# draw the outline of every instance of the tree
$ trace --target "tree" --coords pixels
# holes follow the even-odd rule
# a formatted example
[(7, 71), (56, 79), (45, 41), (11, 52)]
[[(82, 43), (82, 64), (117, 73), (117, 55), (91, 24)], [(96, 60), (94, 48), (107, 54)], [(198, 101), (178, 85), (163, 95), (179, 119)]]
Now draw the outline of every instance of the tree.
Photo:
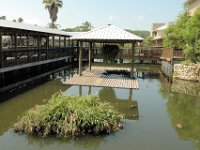
[(188, 21), (190, 17), (189, 18), (188, 11), (185, 11), (185, 12), (179, 15), (176, 21), (177, 22), (171, 23), (170, 23), (168, 28), (164, 31), (164, 42), (163, 40), (164, 47), (169, 48), (180, 48), (184, 49), (184, 48), (186, 44), (186, 42), (184, 38), (185, 34), (185, 29)]
[(188, 59), (190, 59), (192, 62), (197, 63), (195, 62), (200, 62), (200, 55), (199, 57), (200, 51), (200, 8), (199, 8), (194, 15), (194, 16), (191, 17), (187, 23), (185, 30), (185, 34), (184, 38), (187, 44), (186, 43), (185, 49), (185, 53)]
[(141, 30), (142, 31), (138, 30), (135, 30), (125, 29), (126, 31), (141, 37), (145, 39), (145, 38), (149, 37), (150, 33), (149, 31)]
[(17, 20), (15, 19), (13, 19), (13, 22), (17, 22)]
[(177, 18), (176, 22), (170, 24), (168, 28), (164, 32), (164, 47), (171, 48), (179, 48), (183, 49), (187, 59), (187, 61), (195, 63), (200, 62), (200, 18), (200, 7), (193, 16), (189, 16), (189, 14), (187, 10), (183, 13)]
[(144, 45), (148, 47), (152, 47), (153, 45), (153, 38), (151, 36), (147, 36), (149, 37), (146, 37), (144, 41)]
[(71, 32), (86, 32), (92, 30), (93, 28), (92, 24), (88, 21), (83, 22), (80, 26), (77, 26), (73, 28), (69, 28), (63, 29), (64, 31)]
[(79, 26), (80, 30), (84, 32), (85, 31), (90, 31), (93, 27), (91, 23), (87, 21), (85, 21), (85, 23), (84, 21), (80, 27)]
[(46, 26), (49, 28), (52, 28), (57, 29), (61, 26), (58, 24), (54, 24), (50, 23)]
[(0, 20), (6, 20), (6, 16), (0, 16)]
[(43, 4), (44, 4), (46, 9), (49, 11), (51, 22), (52, 28), (55, 28), (55, 23), (57, 19), (57, 15), (59, 7), (60, 8), (62, 8), (63, 4), (62, 0), (43, 0)]
[(24, 21), (23, 18), (19, 17), (18, 20), (18, 22), (22, 23)]

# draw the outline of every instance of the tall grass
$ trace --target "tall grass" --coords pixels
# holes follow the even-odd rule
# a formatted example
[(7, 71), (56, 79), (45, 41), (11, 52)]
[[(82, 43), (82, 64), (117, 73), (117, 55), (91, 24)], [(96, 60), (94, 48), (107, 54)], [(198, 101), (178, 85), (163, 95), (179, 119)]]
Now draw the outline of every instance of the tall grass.
[(99, 135), (104, 134), (108, 134), (117, 131), (123, 127), (121, 119), (122, 119), (122, 115), (117, 112), (109, 103), (101, 102), (99, 97), (90, 95), (91, 96), (80, 97), (82, 96), (65, 96), (56, 94), (52, 97), (49, 102), (45, 105), (36, 106), (24, 114), (19, 121), (19, 122), (14, 125), (15, 132), (19, 132), (34, 135), (40, 135), (46, 137), (49, 135), (54, 135), (59, 138), (64, 137), (75, 137), (80, 135), (89, 134)]

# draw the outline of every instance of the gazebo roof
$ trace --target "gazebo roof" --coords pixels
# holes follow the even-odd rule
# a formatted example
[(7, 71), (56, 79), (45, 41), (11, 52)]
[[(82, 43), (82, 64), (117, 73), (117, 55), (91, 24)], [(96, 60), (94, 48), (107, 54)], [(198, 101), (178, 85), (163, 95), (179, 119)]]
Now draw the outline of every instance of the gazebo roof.
[(86, 42), (128, 42), (139, 41), (143, 41), (143, 38), (140, 37), (126, 31), (118, 27), (109, 24), (109, 25), (103, 27), (97, 28), (93, 30), (86, 32), (82, 34), (76, 35), (72, 37), (71, 38), (71, 39)]

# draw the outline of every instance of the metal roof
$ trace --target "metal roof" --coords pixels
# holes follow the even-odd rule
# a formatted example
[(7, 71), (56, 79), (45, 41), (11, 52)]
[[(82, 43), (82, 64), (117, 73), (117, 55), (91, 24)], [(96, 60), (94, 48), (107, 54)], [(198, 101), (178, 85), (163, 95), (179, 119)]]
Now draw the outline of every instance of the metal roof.
[(67, 32), (56, 29), (52, 29), (39, 26), (35, 25), (33, 25), (22, 23), (14, 22), (10, 21), (0, 20), (0, 27), (6, 28), (10, 28), (22, 30), (34, 31), (37, 32), (48, 33), (58, 35), (68, 36), (68, 37), (70, 36)]
[(76, 35), (70, 38), (74, 40), (85, 41), (95, 41), (112, 42), (124, 42), (139, 41), (143, 41), (143, 38), (140, 37), (130, 33), (118, 27), (109, 24), (109, 25), (103, 27), (97, 28), (91, 31), (86, 32), (82, 34)]

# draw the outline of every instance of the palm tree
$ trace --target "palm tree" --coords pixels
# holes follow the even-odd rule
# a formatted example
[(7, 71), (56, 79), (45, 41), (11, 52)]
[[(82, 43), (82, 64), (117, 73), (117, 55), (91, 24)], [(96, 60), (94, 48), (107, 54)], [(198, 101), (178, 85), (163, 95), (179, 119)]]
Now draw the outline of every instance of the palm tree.
[(51, 22), (52, 28), (55, 28), (55, 23), (57, 19), (57, 15), (59, 7), (60, 8), (62, 8), (63, 4), (62, 0), (43, 0), (43, 4), (44, 4), (46, 9), (49, 11)]

